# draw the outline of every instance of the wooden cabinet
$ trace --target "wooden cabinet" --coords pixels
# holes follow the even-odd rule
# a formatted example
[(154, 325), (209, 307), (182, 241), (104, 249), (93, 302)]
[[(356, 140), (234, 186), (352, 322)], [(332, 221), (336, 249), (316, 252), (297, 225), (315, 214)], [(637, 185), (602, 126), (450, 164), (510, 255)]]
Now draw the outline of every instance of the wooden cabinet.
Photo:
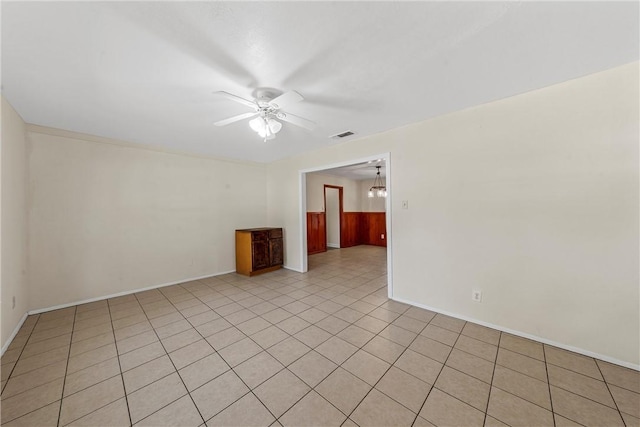
[(283, 252), (284, 252), (282, 228), (255, 228), (253, 229), (236, 230), (236, 273), (250, 276), (278, 269), (283, 265)]

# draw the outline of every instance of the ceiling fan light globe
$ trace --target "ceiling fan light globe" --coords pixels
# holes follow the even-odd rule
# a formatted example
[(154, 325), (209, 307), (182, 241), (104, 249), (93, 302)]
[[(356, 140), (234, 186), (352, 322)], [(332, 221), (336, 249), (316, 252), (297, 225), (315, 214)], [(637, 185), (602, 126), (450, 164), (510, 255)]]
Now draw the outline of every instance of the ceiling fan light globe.
[(262, 131), (264, 131), (265, 127), (264, 121), (261, 117), (257, 117), (249, 122), (251, 129), (258, 133)]
[(279, 122), (273, 119), (269, 119), (268, 122), (268, 127), (273, 134), (274, 134), (278, 133), (281, 129), (282, 128), (282, 124)]

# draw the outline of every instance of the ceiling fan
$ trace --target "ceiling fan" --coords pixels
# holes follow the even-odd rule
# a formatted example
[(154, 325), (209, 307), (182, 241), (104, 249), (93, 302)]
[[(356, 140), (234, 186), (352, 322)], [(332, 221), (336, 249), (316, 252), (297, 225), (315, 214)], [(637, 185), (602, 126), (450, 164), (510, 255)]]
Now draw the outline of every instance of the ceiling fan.
[(259, 89), (254, 93), (258, 96), (251, 101), (221, 90), (213, 93), (244, 105), (251, 108), (253, 111), (234, 116), (214, 123), (215, 126), (224, 126), (245, 119), (256, 117), (249, 122), (250, 127), (265, 141), (274, 139), (276, 134), (281, 130), (282, 126), (278, 119), (309, 130), (313, 130), (315, 126), (314, 122), (305, 118), (283, 111), (283, 109), (304, 99), (297, 91), (290, 91), (282, 94), (274, 98), (274, 92), (267, 89)]

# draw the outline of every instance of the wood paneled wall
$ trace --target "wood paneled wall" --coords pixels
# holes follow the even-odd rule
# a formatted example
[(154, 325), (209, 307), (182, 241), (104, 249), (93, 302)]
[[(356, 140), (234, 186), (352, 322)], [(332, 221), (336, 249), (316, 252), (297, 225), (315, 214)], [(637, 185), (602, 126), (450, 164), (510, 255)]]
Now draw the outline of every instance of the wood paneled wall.
[(327, 251), (326, 240), (326, 217), (324, 212), (307, 212), (307, 235), (308, 255)]
[[(365, 244), (387, 247), (386, 222), (386, 214), (383, 212), (343, 212), (341, 218), (341, 239), (340, 246), (343, 248)], [(307, 236), (308, 254), (323, 252), (327, 250), (326, 241), (326, 217), (324, 212), (307, 212)]]

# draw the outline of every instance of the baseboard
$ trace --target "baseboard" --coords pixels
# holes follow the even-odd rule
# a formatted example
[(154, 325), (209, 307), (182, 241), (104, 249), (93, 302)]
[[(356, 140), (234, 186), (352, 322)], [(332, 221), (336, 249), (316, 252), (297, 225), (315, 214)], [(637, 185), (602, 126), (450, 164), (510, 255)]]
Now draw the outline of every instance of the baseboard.
[(8, 339), (3, 345), (0, 352), (0, 356), (3, 355), (17, 334), (24, 323), (28, 315), (26, 312), (22, 317), (18, 323), (16, 327)]
[(327, 247), (335, 248), (339, 249), (340, 247), (340, 245), (335, 243), (327, 243)]
[(305, 273), (301, 269), (292, 267), (285, 265), (283, 265), (283, 268), (288, 270), (300, 273)]
[(117, 297), (131, 294), (178, 284), (218, 276), (235, 272), (235, 270), (228, 271), (197, 277), (184, 279), (167, 283), (160, 284), (138, 289), (125, 291), (113, 294), (77, 301), (58, 305), (29, 311), (27, 315), (32, 315), (65, 308), (69, 307)]
[(640, 365), (616, 359), (611, 357), (586, 350), (550, 340), (534, 335), (496, 325), (454, 313), (449, 312), (422, 304), (400, 298), (392, 297), (393, 300), (428, 310), (441, 314), (467, 321), (504, 332), (520, 337), (529, 339), (570, 351), (587, 356), (632, 369), (640, 372)]

